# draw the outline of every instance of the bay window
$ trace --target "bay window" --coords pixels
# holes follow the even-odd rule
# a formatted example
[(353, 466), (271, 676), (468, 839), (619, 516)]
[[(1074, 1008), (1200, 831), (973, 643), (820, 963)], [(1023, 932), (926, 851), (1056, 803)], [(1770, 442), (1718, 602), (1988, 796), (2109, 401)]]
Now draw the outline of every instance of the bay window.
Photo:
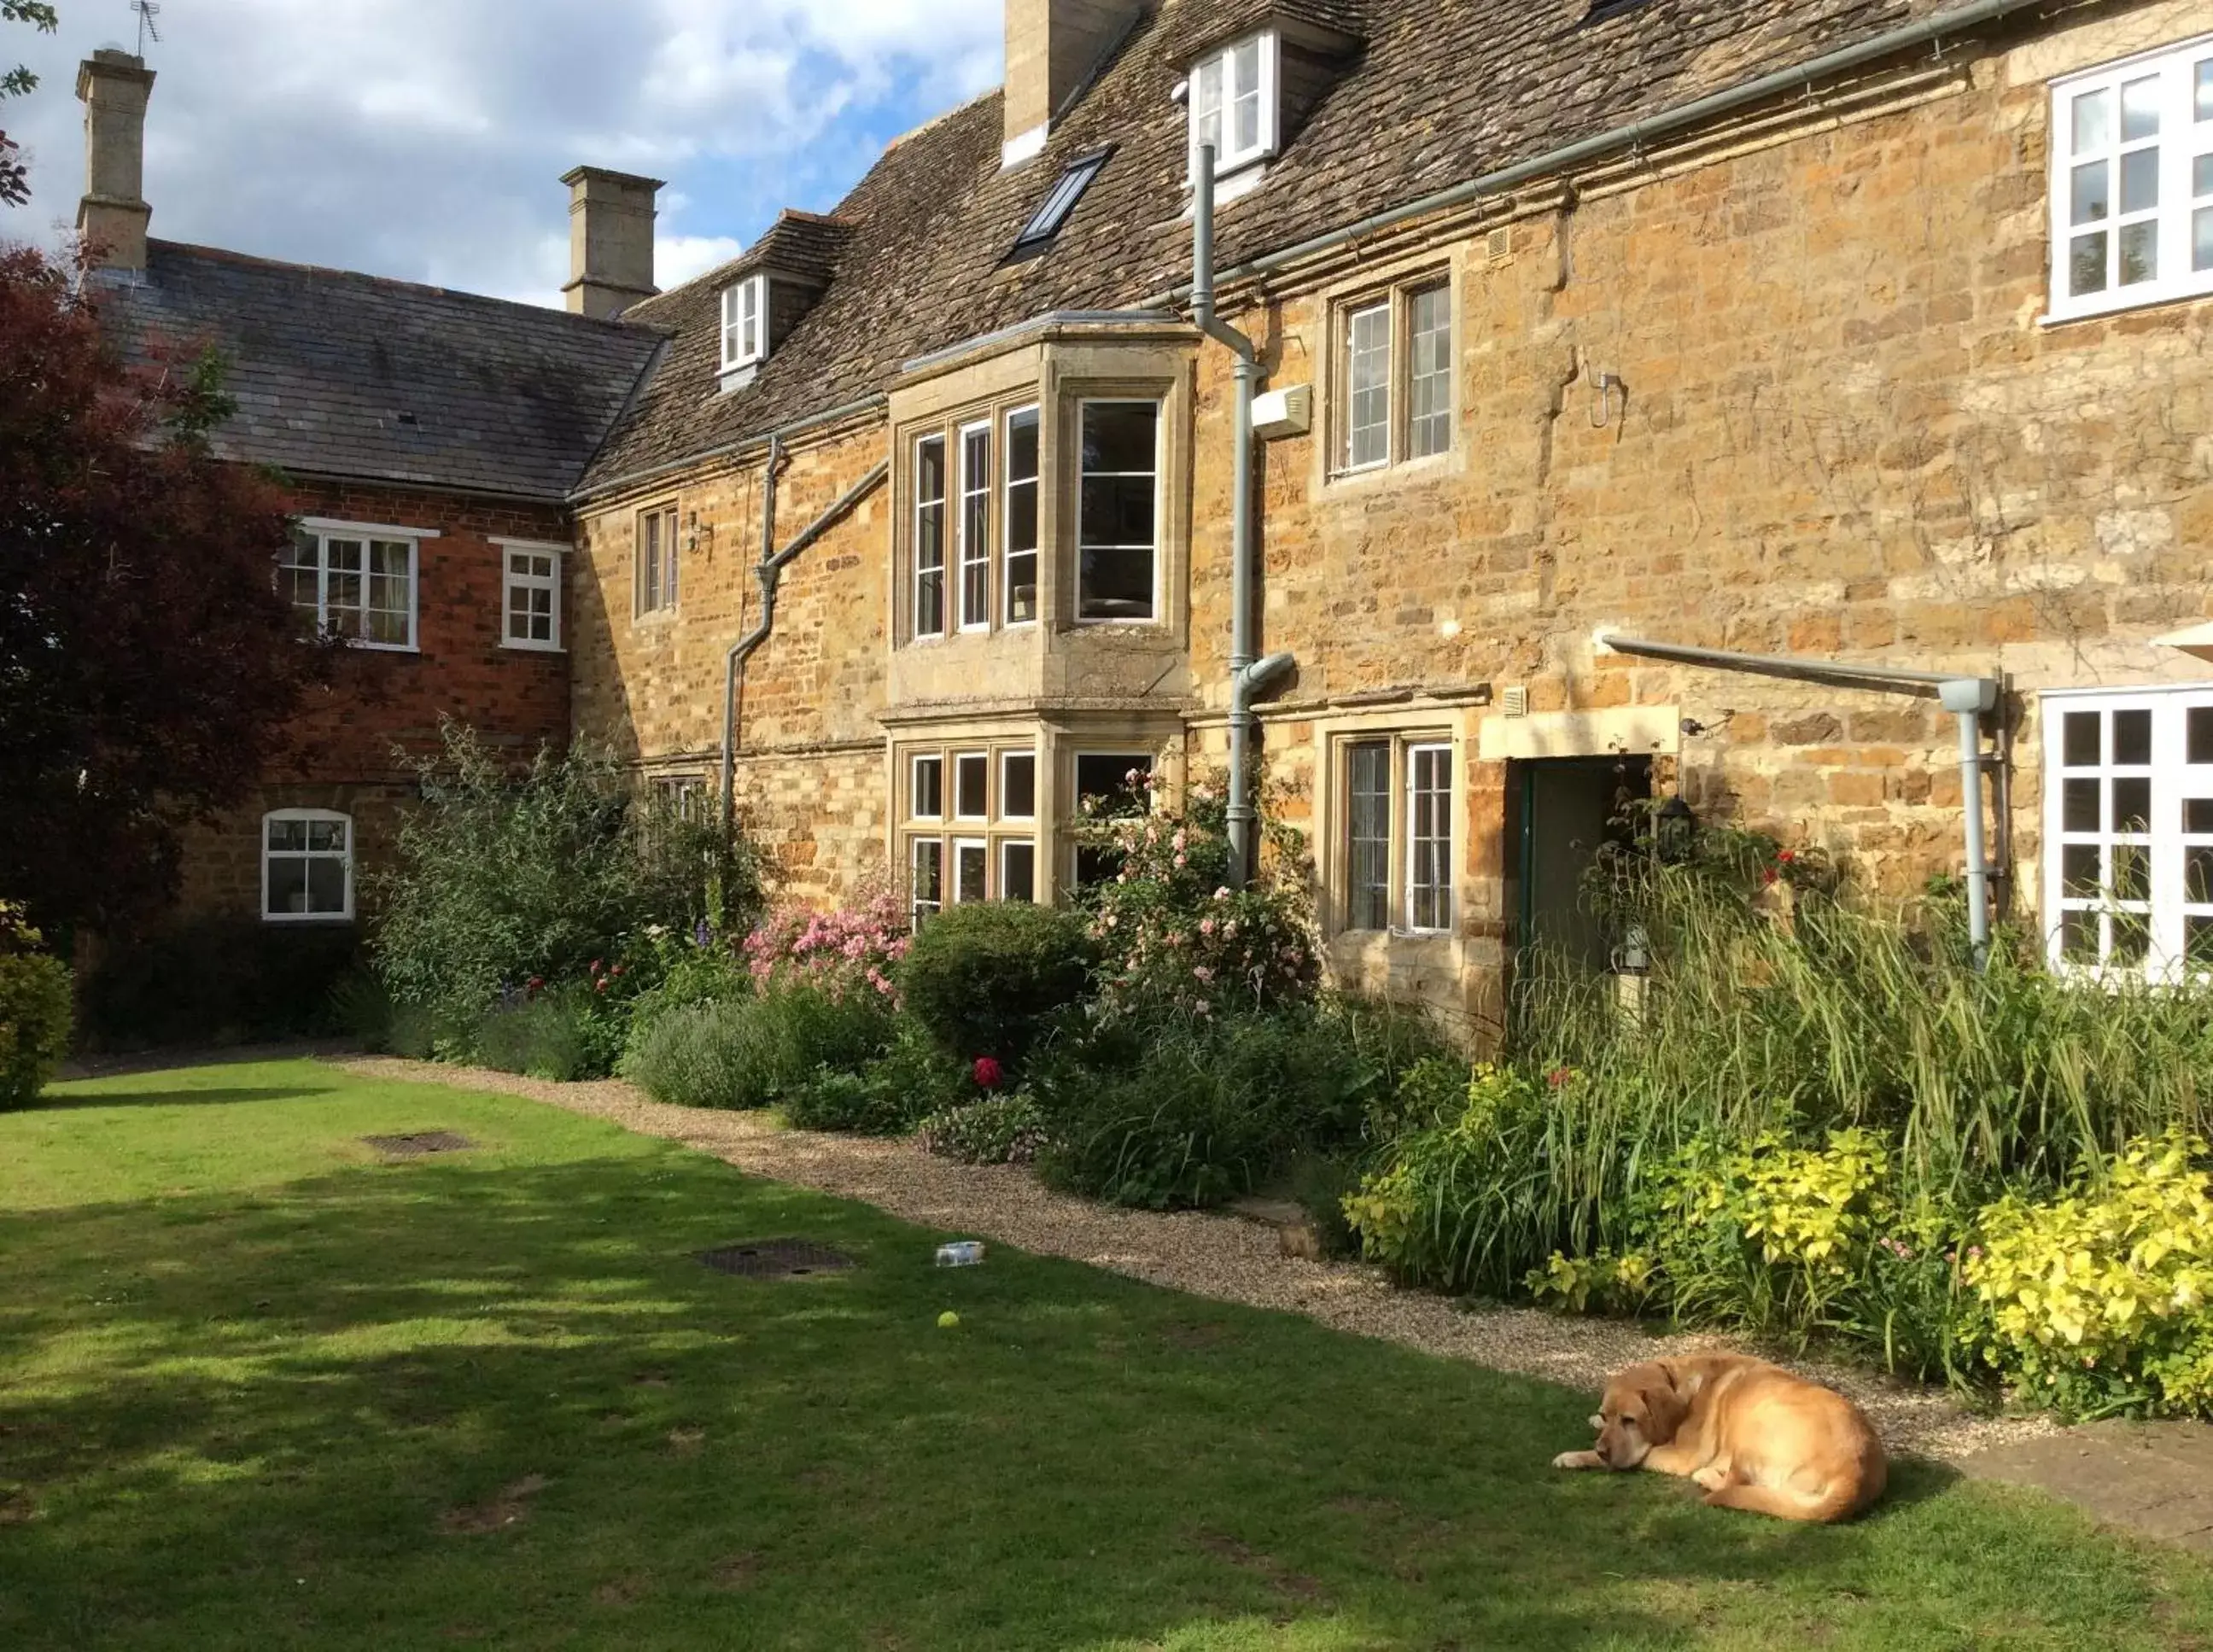
[(959, 626), (963, 631), (988, 629), (991, 620), (989, 584), (991, 563), (990, 533), (992, 489), (992, 428), (989, 422), (963, 428), (960, 433), (961, 475), (959, 524), (960, 593)]
[(991, 899), (1030, 901), (1036, 899), (1036, 752), (1033, 745), (993, 747), (986, 739), (970, 747), (905, 749), (906, 793), (899, 814), (913, 910), (924, 917), (947, 905)]
[(930, 436), (917, 443), (916, 472), (915, 587), (913, 631), (917, 637), (942, 636), (945, 630), (945, 582), (946, 445), (943, 436)]
[(1159, 540), (1161, 405), (1155, 401), (1099, 400), (1082, 403), (1079, 475), (1077, 619), (1085, 622), (1149, 622), (1155, 617)]
[(1032, 406), (1009, 415), (1006, 430), (1006, 480), (1002, 536), (1003, 552), (1002, 571), (1005, 625), (1033, 624), (1038, 618), (1039, 587), (1040, 439), (1039, 410)]

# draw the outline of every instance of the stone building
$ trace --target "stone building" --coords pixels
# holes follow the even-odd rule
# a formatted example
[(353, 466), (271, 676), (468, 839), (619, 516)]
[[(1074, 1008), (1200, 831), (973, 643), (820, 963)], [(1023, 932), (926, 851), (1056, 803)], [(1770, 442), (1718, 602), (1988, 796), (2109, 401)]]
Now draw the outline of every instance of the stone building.
[[(1233, 718), (1233, 503), (1239, 469), (1235, 334), (1254, 350), (1250, 656), (1289, 655), (1253, 686), (1269, 806), (1308, 832), (1328, 954), (1341, 979), (1417, 996), (1484, 1027), (1520, 943), (1539, 933), (1608, 954), (1576, 907), (1576, 882), (1623, 796), (1660, 797), (1837, 850), (1881, 890), (1965, 869), (1977, 812), (1997, 910), (2045, 930), (2061, 966), (2177, 975), (2213, 946), (2213, 602), (2202, 565), (2213, 524), (2213, 13), (2182, 0), (1008, 0), (1008, 85), (901, 138), (827, 217), (790, 213), (729, 267), (650, 298), (650, 181), (599, 174), (578, 188), (575, 306), (612, 314), (658, 352), (572, 486), (564, 618), (571, 728), (623, 751), (650, 784), (712, 789), (729, 762), (737, 808), (799, 894), (824, 902), (889, 878), (917, 903), (1067, 896), (1081, 874), (1069, 819), (1139, 765), (1180, 784), (1224, 765)], [(1211, 149), (1218, 322), (1210, 333), (1193, 301), (1194, 177)]]

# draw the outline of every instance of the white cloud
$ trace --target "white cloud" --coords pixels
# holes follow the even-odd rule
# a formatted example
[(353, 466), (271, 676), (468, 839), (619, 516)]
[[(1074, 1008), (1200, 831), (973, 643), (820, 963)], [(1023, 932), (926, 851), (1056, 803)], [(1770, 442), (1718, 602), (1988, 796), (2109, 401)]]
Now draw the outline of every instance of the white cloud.
[[(827, 206), (894, 133), (995, 83), (1000, 70), (1002, 0), (537, 0), (527, 8), (506, 0), (172, 0), (148, 59), (159, 76), (148, 123), (147, 190), (156, 235), (555, 303), (566, 269), (565, 202), (557, 178), (580, 161), (664, 177), (658, 274), (671, 285), (729, 258), (784, 204)], [(0, 214), (0, 238), (55, 241), (81, 188), (81, 110), (72, 96), (75, 64), (123, 20), (102, 0), (65, 0), (58, 37), (0, 27), (0, 59), (28, 61), (44, 80), (30, 98), (0, 107), (0, 120), (32, 152), (33, 205)]]

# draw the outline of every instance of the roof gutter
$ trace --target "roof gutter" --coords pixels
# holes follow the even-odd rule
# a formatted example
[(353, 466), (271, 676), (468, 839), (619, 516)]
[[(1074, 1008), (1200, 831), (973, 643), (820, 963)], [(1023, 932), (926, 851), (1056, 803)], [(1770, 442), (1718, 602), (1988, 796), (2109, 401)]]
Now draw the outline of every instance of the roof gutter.
[[(2043, 0), (1974, 0), (1859, 43), (1558, 148), (1223, 271), (1218, 277), (1223, 283), (1261, 276), (1374, 235), (1494, 195), (1623, 149), (1638, 147), (1716, 116), (1728, 113), (1902, 52), (1973, 29), (2043, 3)], [(1171, 290), (1167, 302), (1186, 301), (1192, 290), (1186, 286)]]
[(756, 449), (778, 446), (794, 437), (887, 406), (888, 397), (879, 393), (803, 418), (767, 431), (579, 488), (567, 497), (570, 505), (582, 504), (594, 498), (642, 485), (719, 459), (732, 457)]

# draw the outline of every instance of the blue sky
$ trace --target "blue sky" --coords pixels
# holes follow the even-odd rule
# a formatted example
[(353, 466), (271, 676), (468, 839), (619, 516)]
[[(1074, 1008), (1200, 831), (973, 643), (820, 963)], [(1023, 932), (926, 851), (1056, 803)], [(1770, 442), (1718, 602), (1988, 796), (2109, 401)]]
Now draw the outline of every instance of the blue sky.
[[(896, 135), (997, 83), (1002, 70), (1002, 0), (164, 0), (149, 62), (159, 75), (148, 122), (147, 190), (156, 236), (553, 304), (567, 273), (566, 169), (587, 162), (663, 178), (658, 274), (666, 287), (732, 257), (786, 205), (828, 210)], [(132, 44), (128, 0), (58, 0), (63, 24), (57, 36), (0, 25), (0, 67), (25, 62), (43, 77), (29, 98), (0, 104), (0, 125), (30, 151), (34, 201), (0, 213), (0, 240), (60, 243), (82, 189), (82, 108), (74, 97), (75, 64), (97, 46)]]

